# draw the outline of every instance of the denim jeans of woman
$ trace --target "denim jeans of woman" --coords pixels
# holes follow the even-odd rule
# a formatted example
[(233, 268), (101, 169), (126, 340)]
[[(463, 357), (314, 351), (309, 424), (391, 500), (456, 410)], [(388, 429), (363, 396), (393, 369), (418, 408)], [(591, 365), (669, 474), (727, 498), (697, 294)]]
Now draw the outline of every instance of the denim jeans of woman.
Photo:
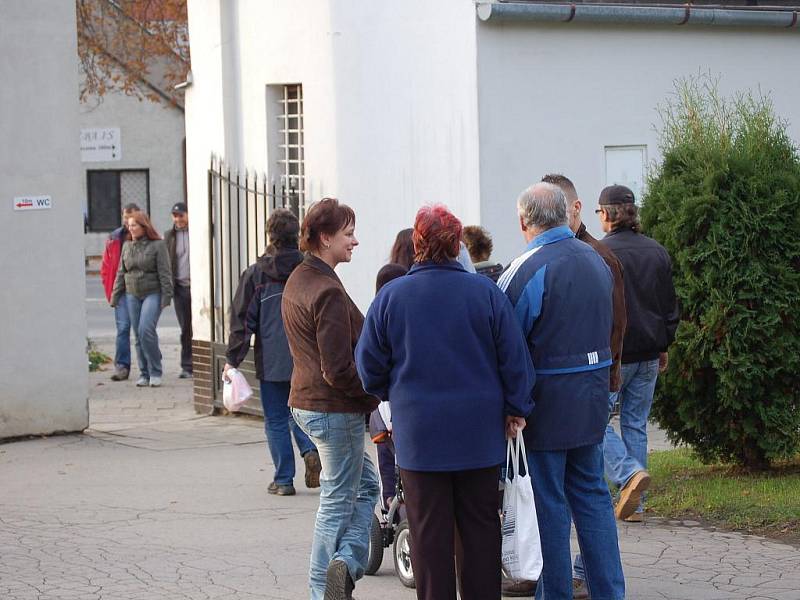
[(275, 468), (274, 482), (279, 485), (292, 485), (295, 474), (295, 457), (292, 445), (292, 435), (302, 457), (316, 448), (309, 438), (296, 424), (290, 412), (288, 405), (288, 399), (290, 388), (290, 382), (282, 382), (260, 381), (260, 396), (263, 408), (265, 431), (268, 448)]
[(140, 372), (142, 376), (146, 378), (162, 376), (162, 357), (159, 347), (157, 329), (157, 325), (161, 312), (161, 296), (158, 292), (148, 295), (141, 299), (131, 294), (126, 294), (126, 301), (132, 329), (135, 333), (135, 345)]
[(317, 514), (310, 561), (309, 582), (312, 600), (324, 599), (327, 567), (332, 560), (344, 561), (354, 582), (363, 576), (368, 557), (370, 524), (379, 495), (378, 475), (371, 459), (365, 452), (365, 416), (359, 413), (324, 413), (293, 408), (291, 412), (296, 422), (316, 445), (322, 463), (320, 502)]
[(528, 458), (531, 470), (544, 564), (535, 597), (540, 600), (568, 600), (572, 598), (572, 562), (570, 548), (570, 532), (572, 519), (574, 521), (581, 553), (586, 570), (587, 583), (593, 600), (622, 600), (625, 596), (625, 585), (619, 550), (617, 530), (610, 495), (603, 476), (603, 443), (561, 451), (528, 451)]

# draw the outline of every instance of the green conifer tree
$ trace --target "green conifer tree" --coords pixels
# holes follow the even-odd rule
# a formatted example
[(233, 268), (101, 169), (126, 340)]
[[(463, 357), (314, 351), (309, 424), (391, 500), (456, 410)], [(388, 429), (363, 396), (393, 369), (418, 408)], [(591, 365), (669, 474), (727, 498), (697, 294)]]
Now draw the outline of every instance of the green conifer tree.
[(670, 355), (670, 367), (660, 383), (652, 413), (673, 440), (690, 444), (702, 459), (731, 461), (754, 469), (767, 467), (772, 460), (793, 456), (800, 450), (800, 336), (798, 316), (800, 309), (800, 158), (768, 96), (743, 92), (728, 100), (720, 96), (717, 82), (703, 76), (678, 82), (675, 96), (662, 109), (661, 148), (663, 160), (650, 175), (641, 213), (644, 231), (664, 245), (673, 259), (675, 285), (681, 307), (681, 322)]

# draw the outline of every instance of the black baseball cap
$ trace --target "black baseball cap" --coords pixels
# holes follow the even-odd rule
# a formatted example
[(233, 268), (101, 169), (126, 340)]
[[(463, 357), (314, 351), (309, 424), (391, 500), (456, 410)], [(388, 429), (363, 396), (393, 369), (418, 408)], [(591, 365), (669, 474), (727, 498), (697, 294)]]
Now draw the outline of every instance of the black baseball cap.
[(600, 193), (599, 202), (600, 205), (608, 205), (631, 204), (635, 202), (634, 194), (628, 187), (621, 185), (613, 185), (604, 188)]
[(174, 204), (171, 210), (171, 213), (186, 213), (188, 212), (186, 203), (181, 202), (177, 202), (179, 203)]

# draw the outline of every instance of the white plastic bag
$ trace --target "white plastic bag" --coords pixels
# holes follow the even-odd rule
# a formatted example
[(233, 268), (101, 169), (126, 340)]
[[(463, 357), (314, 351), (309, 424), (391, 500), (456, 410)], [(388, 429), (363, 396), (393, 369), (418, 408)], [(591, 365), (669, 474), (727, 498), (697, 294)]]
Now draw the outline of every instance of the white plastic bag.
[[(537, 517), (523, 436), (520, 432), (514, 440), (508, 439), (506, 473), (503, 503), (502, 534), (502, 564), (508, 577), (533, 581), (537, 581), (541, 573), (543, 562)], [(520, 463), (524, 468), (524, 475), (520, 474)]]
[(226, 409), (232, 412), (238, 411), (247, 401), (253, 394), (251, 387), (242, 373), (234, 368), (230, 368), (223, 377), (223, 403)]

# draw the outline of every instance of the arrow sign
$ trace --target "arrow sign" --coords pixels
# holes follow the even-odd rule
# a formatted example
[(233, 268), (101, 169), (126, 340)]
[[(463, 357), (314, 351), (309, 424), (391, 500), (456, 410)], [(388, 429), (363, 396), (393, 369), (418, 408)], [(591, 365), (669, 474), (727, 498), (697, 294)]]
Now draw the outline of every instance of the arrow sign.
[(25, 196), (23, 197), (15, 197), (13, 201), (13, 209), (16, 211), (39, 210), (52, 209), (52, 201), (50, 196)]

